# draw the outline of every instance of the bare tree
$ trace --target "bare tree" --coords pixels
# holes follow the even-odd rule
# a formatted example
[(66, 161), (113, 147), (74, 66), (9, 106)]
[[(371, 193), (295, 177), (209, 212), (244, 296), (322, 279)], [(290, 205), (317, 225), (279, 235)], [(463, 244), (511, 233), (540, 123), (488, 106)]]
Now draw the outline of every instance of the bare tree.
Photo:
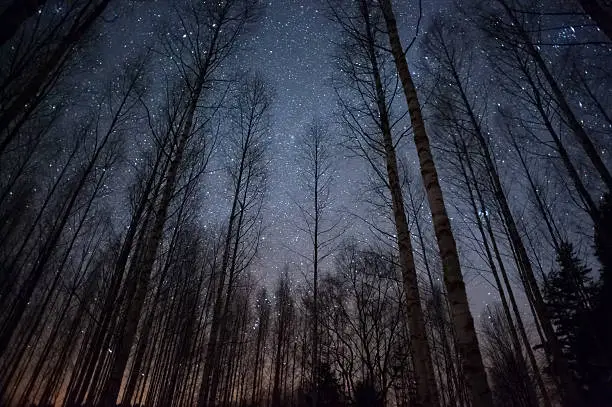
[(563, 90), (562, 83), (555, 75), (546, 61), (546, 56), (539, 44), (540, 37), (545, 34), (540, 30), (531, 30), (528, 26), (537, 25), (541, 23), (537, 13), (533, 14), (525, 12), (526, 7), (519, 0), (496, 0), (495, 2), (481, 6), (475, 16), (476, 22), (483, 31), (507, 45), (507, 51), (519, 53), (531, 71), (537, 73), (539, 80), (558, 111), (559, 116), (563, 118), (564, 124), (585, 153), (601, 180), (608, 190), (612, 189), (612, 176), (604, 161), (598, 151), (595, 143), (573, 108), (567, 95)]
[[(485, 116), (486, 97), (478, 104), (476, 94), (482, 95), (487, 93), (470, 79), (471, 63), (474, 57), (453, 40), (448, 22), (438, 19), (433, 24), (428, 32), (425, 45), (427, 54), (434, 62), (435, 68), (432, 74), (439, 79), (438, 84), (433, 92), (436, 98), (433, 108), (438, 127), (451, 140), (447, 149), (457, 157), (457, 170), (463, 177), (473, 215), (483, 242), (483, 247), (500, 296), (502, 306), (506, 314), (517, 354), (522, 358), (522, 349), (514, 325), (504, 290), (508, 292), (521, 337), (538, 381), (538, 385), (546, 405), (551, 404), (523, 325), (521, 314), (518, 309), (512, 287), (508, 279), (505, 265), (500, 253), (491, 220), (491, 210), (496, 206), (487, 204), (483, 191), (493, 190), (493, 199), (497, 201), (509, 230), (516, 230), (499, 173), (498, 166), (493, 156), (486, 133), (487, 125)], [(478, 181), (482, 178), (478, 172), (479, 167), (484, 167), (485, 182)], [(518, 233), (512, 232), (515, 246), (520, 245)]]
[(152, 209), (152, 223), (146, 235), (137, 271), (127, 291), (130, 301), (116, 347), (116, 352), (109, 376), (104, 387), (102, 405), (114, 405), (118, 396), (125, 369), (135, 337), (149, 283), (151, 271), (156, 259), (169, 209), (177, 187), (177, 180), (189, 147), (197, 139), (203, 136), (203, 131), (214, 116), (218, 107), (206, 112), (200, 108), (202, 99), (208, 96), (205, 92), (213, 83), (222, 63), (231, 53), (236, 45), (236, 39), (253, 17), (254, 5), (248, 0), (243, 1), (229, 1), (222, 4), (187, 4), (183, 10), (178, 11), (177, 21), (181, 24), (181, 30), (184, 34), (169, 39), (165, 50), (176, 64), (177, 69), (182, 77), (174, 100), (168, 102), (177, 104), (176, 115), (170, 117), (165, 129), (171, 140), (167, 154), (170, 158), (168, 165), (160, 179), (160, 194)]
[[(391, 121), (391, 105), (397, 89), (397, 82), (381, 49), (382, 38), (380, 37), (382, 17), (372, 2), (364, 0), (357, 4), (340, 6), (330, 3), (330, 9), (333, 18), (343, 30), (346, 38), (339, 61), (339, 67), (345, 75), (346, 91), (350, 91), (350, 96), (337, 91), (343, 111), (343, 121), (350, 132), (350, 143), (356, 152), (367, 159), (380, 179), (387, 187), (391, 196), (396, 237), (398, 247), (411, 336), (411, 348), (417, 385), (417, 405), (439, 405), (437, 389), (421, 301), (408, 223), (405, 211), (396, 155), (396, 146), (405, 132), (397, 130), (398, 120)], [(384, 171), (377, 162), (380, 158), (384, 163)]]
[(228, 330), (224, 325), (224, 316), (229, 306), (237, 275), (248, 267), (256, 254), (260, 238), (261, 226), (261, 206), (266, 183), (267, 149), (267, 139), (269, 128), (269, 111), (272, 99), (272, 94), (260, 77), (251, 77), (241, 83), (236, 95), (232, 111), (234, 125), (228, 130), (233, 133), (229, 139), (229, 171), (233, 189), (232, 202), (228, 222), (221, 263), (215, 282), (215, 296), (209, 340), (204, 361), (204, 373), (200, 395), (200, 403), (206, 405), (214, 405), (216, 396), (219, 347), (223, 345)]
[(259, 293), (256, 300), (257, 320), (256, 346), (254, 356), (255, 358), (253, 368), (253, 380), (251, 392), (251, 405), (258, 405), (263, 397), (262, 390), (263, 374), (266, 360), (264, 351), (266, 347), (270, 325), (271, 303), (264, 288)]
[(276, 299), (275, 303), (276, 325), (275, 323), (273, 344), (274, 350), (274, 356), (273, 387), (271, 401), (271, 407), (281, 407), (281, 381), (283, 376), (286, 375), (284, 359), (289, 350), (289, 334), (294, 318), (294, 304), (291, 292), (288, 270), (287, 266), (283, 271), (279, 279), (275, 294)]
[(445, 283), (450, 302), (453, 321), (464, 368), (471, 394), (472, 403), (476, 406), (492, 406), (492, 398), (488, 383), (468, 302), (455, 240), (453, 235), (437, 173), (423, 119), (416, 89), (411, 76), (399, 35), (395, 18), (390, 0), (381, 0), (380, 4), (386, 24), (391, 50), (404, 92), (410, 115), (415, 146), (418, 156), (435, 232), (443, 265)]
[[(332, 135), (320, 124), (314, 123), (301, 138), (299, 156), (302, 172), (300, 178), (307, 195), (305, 201), (300, 198), (296, 202), (305, 226), (299, 229), (308, 234), (312, 248), (311, 256), (303, 256), (311, 263), (313, 272), (312, 285), (312, 355), (311, 360), (313, 384), (317, 374), (319, 343), (318, 312), (318, 281), (320, 273), (320, 265), (327, 257), (333, 253), (335, 241), (342, 232), (340, 225), (343, 217), (338, 217), (335, 221), (331, 215), (331, 191), (335, 169), (333, 164), (334, 150)], [(313, 406), (316, 406), (316, 388), (313, 388)]]
[[(119, 84), (120, 90), (117, 94), (111, 93), (107, 102), (110, 112), (98, 111), (88, 126), (81, 129), (76, 143), (60, 175), (49, 190), (48, 201), (41, 206), (33, 223), (28, 228), (13, 257), (7, 265), (12, 275), (9, 275), (9, 288), (17, 286), (18, 292), (11, 303), (8, 296), (2, 297), (2, 305), (7, 306), (0, 336), (0, 341), (6, 351), (27, 310), (33, 307), (27, 307), (49, 271), (49, 267), (56, 268), (39, 310), (30, 322), (30, 333), (39, 326), (48, 304), (62, 280), (62, 271), (71, 258), (70, 253), (77, 244), (81, 228), (86, 225), (85, 218), (75, 222), (78, 228), (69, 232), (72, 228), (72, 222), (82, 216), (86, 217), (96, 199), (102, 192), (102, 187), (107, 180), (106, 168), (112, 165), (117, 157), (117, 151), (126, 123), (138, 102), (143, 64), (138, 62), (128, 73), (123, 84)], [(43, 239), (34, 238), (41, 221), (45, 220), (48, 209), (55, 211), (51, 216), (55, 219), (47, 228)], [(23, 256), (27, 256), (37, 251), (37, 261), (23, 263)], [(64, 176), (72, 166), (77, 174), (72, 181)], [(51, 199), (60, 199), (59, 204), (53, 208), (46, 208)], [(79, 156), (83, 157), (83, 163), (74, 167), (73, 160)], [(61, 242), (66, 239), (68, 250), (63, 252)], [(55, 197), (58, 187), (65, 190)], [(26, 333), (21, 339), (30, 337)], [(26, 345), (27, 340), (21, 344)]]
[(511, 345), (512, 328), (505, 317), (502, 309), (497, 304), (487, 309), (484, 327), (484, 348), (490, 364), (489, 371), (497, 405), (512, 407), (516, 406), (535, 407), (533, 390), (531, 373), (519, 350)]
[[(89, 0), (76, 2), (60, 10), (64, 14), (56, 21), (46, 13), (37, 16), (44, 28), (34, 26), (34, 41), (16, 41), (17, 45), (11, 48), (7, 56), (10, 62), (9, 69), (1, 76), (2, 84), (0, 119), (0, 156), (4, 153), (9, 145), (18, 138), (22, 127), (40, 107), (54, 87), (74, 53), (77, 45), (93, 27), (107, 7), (111, 0)], [(0, 45), (16, 32), (15, 24), (22, 25), (24, 8), (26, 16), (32, 9), (37, 10), (36, 6), (14, 3), (3, 12), (2, 16), (12, 21), (2, 26), (7, 28), (0, 40)], [(50, 20), (50, 26), (45, 27), (44, 19)]]

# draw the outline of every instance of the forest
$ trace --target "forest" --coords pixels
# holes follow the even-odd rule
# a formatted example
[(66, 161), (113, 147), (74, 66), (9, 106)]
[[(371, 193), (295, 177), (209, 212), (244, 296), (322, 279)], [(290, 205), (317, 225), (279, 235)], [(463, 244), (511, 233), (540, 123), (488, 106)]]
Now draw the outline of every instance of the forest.
[[(0, 1), (0, 407), (86, 406), (311, 407), (601, 407), (612, 406), (612, 5), (606, 0), (24, 0)], [(293, 128), (288, 156), (278, 145), (289, 137), (278, 125), (286, 109), (280, 95), (288, 91), (257, 62), (254, 46), (283, 10), (316, 14), (317, 24), (304, 23), (311, 47), (325, 46), (329, 53), (309, 52), (325, 72), (325, 116), (301, 109), (302, 124)], [(301, 52), (277, 39), (264, 54), (271, 64), (281, 55), (293, 60), (287, 71), (304, 64)], [(277, 203), (285, 193), (273, 180), (284, 179), (294, 194), (281, 212)], [(294, 87), (311, 94), (304, 74), (291, 76)], [(284, 38), (303, 35), (283, 25)], [(274, 236), (280, 226), (297, 239)]]

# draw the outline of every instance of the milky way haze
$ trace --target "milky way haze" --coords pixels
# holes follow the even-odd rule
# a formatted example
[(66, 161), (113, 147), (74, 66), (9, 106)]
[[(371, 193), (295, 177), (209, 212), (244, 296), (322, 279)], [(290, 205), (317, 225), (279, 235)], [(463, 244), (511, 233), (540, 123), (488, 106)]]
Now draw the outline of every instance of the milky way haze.
[[(257, 261), (253, 271), (258, 280), (271, 284), (285, 265), (292, 264), (295, 282), (303, 284), (307, 263), (302, 256), (309, 256), (310, 244), (308, 235), (299, 230), (302, 222), (296, 204), (305, 198), (299, 178), (301, 162), (297, 159), (298, 141), (315, 121), (328, 126), (335, 141), (340, 145), (346, 132), (339, 125), (337, 100), (332, 83), (333, 76), (337, 74), (335, 65), (340, 33), (331, 20), (322, 1), (285, 0), (265, 2), (265, 8), (259, 22), (244, 36), (240, 51), (233, 59), (237, 62), (230, 67), (242, 73), (248, 71), (261, 73), (275, 91), (271, 135), (271, 156), (264, 222), (266, 230), (262, 239)], [(143, 50), (143, 45), (156, 49), (156, 39), (166, 31), (173, 29), (164, 21), (172, 7), (160, 0), (146, 6), (151, 11), (142, 16), (140, 6), (136, 4), (116, 13), (117, 19), (112, 30), (103, 34), (104, 58), (97, 58), (97, 64), (110, 70)], [(369, 244), (377, 243), (380, 238), (362, 219), (373, 210), (364, 200), (364, 191), (371, 188), (371, 176), (367, 164), (351, 155), (346, 149), (339, 146), (337, 153), (333, 209), (334, 216), (345, 218), (348, 226), (346, 235)], [(447, 16), (452, 9), (451, 2), (445, 1), (424, 1), (421, 5), (398, 2), (396, 12), (404, 42), (409, 44), (417, 32), (417, 22), (422, 37), (433, 16)], [(481, 261), (477, 256), (465, 264), (466, 278), (470, 287), (470, 299), (476, 313), (497, 297), (491, 284), (480, 277)], [(213, 198), (202, 203), (203, 220), (226, 216), (229, 209), (226, 202), (219, 203), (219, 197), (215, 192), (215, 182), (223, 182), (222, 171), (210, 173), (209, 181), (212, 186), (206, 195)], [(407, 55), (417, 82), (424, 80), (422, 70), (428, 59), (420, 49), (421, 43), (417, 38)], [(418, 167), (412, 144), (404, 142), (400, 147), (400, 156), (405, 157), (411, 177), (418, 186)], [(493, 80), (488, 69), (474, 70), (474, 79), (488, 83)], [(445, 189), (452, 191), (453, 185), (445, 182), (443, 170), (441, 174)], [(379, 212), (381, 225), (385, 223), (383, 217), (390, 216)], [(461, 208), (458, 217), (468, 216)], [(455, 213), (451, 200), (450, 212)], [(506, 151), (504, 146), (500, 154), (504, 155)], [(325, 265), (332, 267), (333, 260)], [(474, 248), (466, 247), (466, 253)], [(435, 244), (432, 237), (429, 244)]]
[(612, 7), (603, 0), (0, 0), (0, 406), (137, 406), (259, 407), (387, 407), (535, 407), (605, 405), (612, 399), (612, 172)]

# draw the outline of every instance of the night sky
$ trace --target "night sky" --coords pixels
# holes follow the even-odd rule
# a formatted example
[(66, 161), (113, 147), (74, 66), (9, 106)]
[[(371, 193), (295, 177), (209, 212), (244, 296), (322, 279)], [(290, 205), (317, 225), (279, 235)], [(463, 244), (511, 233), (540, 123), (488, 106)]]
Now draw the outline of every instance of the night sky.
[[(296, 153), (298, 140), (314, 121), (324, 124), (335, 141), (341, 143), (343, 132), (337, 121), (337, 105), (331, 82), (334, 74), (333, 58), (339, 31), (325, 14), (324, 2), (317, 0), (268, 0), (263, 17), (241, 41), (242, 49), (237, 52), (231, 68), (239, 72), (252, 71), (262, 74), (275, 93), (271, 134), (271, 159), (263, 221), (265, 229), (257, 259), (251, 271), (259, 283), (271, 286), (285, 265), (289, 264), (294, 283), (304, 285), (304, 275), (311, 279), (308, 264), (300, 255), (310, 256), (309, 237), (298, 229), (302, 224), (295, 202), (305, 198), (299, 178), (300, 168)], [(120, 17), (109, 23), (113, 28), (101, 31), (100, 54), (95, 59), (95, 70), (102, 77), (148, 46), (155, 49), (157, 40), (164, 31), (172, 29), (165, 24), (164, 18), (170, 11), (167, 1), (155, 1), (146, 5), (147, 13), (143, 13), (136, 3), (109, 10), (107, 19), (113, 20), (113, 13)], [(343, 218), (346, 233), (339, 241), (348, 238), (367, 244), (381, 244), (380, 240), (360, 218), (369, 217), (373, 222), (378, 220), (369, 216), (372, 208), (364, 198), (366, 190), (371, 187), (369, 166), (364, 159), (350, 156), (347, 150), (338, 145), (335, 166), (335, 179), (331, 194), (330, 216)], [(213, 224), (229, 214), (228, 200), (222, 193), (225, 174), (221, 171), (211, 171), (203, 184), (208, 190), (202, 203), (201, 217), (205, 223), (209, 218)], [(491, 286), (465, 265), (464, 272), (469, 289), (470, 300), (476, 318), (495, 294)], [(407, 2), (395, 2), (394, 6), (404, 43), (408, 43), (414, 35), (419, 13), (418, 7), (408, 9)], [(432, 0), (423, 2), (420, 34), (424, 30), (430, 17), (451, 7), (447, 1)], [(398, 155), (410, 163), (413, 177), (418, 175), (418, 168), (412, 154), (413, 146), (409, 138), (399, 148)], [(417, 84), (421, 78), (419, 44), (418, 40), (407, 56)], [(324, 272), (333, 268), (333, 256), (329, 256), (323, 267)], [(422, 208), (423, 220), (429, 222), (424, 226), (431, 228), (428, 218), (428, 208)], [(453, 192), (444, 184), (443, 171), (441, 177), (446, 195)], [(452, 217), (454, 208), (448, 207)], [(133, 150), (139, 150), (138, 141)]]
[[(19, 404), (64, 400), (66, 405), (114, 405), (116, 399), (139, 405), (196, 402), (200, 405), (270, 401), (331, 401), (327, 389), (358, 400), (363, 395), (400, 403), (436, 390), (463, 405), (468, 386), (483, 400), (488, 396), (462, 297), (463, 289), (449, 270), (450, 303), (444, 304), (443, 269), (413, 139), (411, 115), (417, 125), (410, 86), (402, 85), (393, 56), (385, 47), (390, 39), (378, 0), (369, 20), (355, 0), (245, 0), (263, 5), (261, 15), (251, 23), (248, 12), (225, 0), (113, 0), (78, 2), (59, 0), (38, 3), (16, 34), (0, 29), (0, 55), (13, 58), (1, 72), (2, 171), (0, 281), (0, 329), (0, 403), (19, 400)], [(497, 398), (510, 380), (529, 393), (524, 372), (541, 370), (556, 392), (580, 375), (580, 385), (595, 397), (609, 382), (610, 355), (600, 346), (612, 336), (600, 322), (608, 316), (609, 230), (610, 154), (612, 86), (612, 33), (581, 10), (577, 1), (535, 0), (500, 19), (490, 0), (391, 0), (406, 57), (418, 98), (457, 250), (451, 247), (436, 188), (430, 188), (447, 266), (455, 270), (454, 254), (458, 255), (484, 363)], [(336, 238), (319, 252), (319, 296), (313, 293), (313, 183), (304, 140), (314, 126), (324, 132), (333, 175), (318, 227)], [(382, 269), (380, 259), (399, 261), (396, 228), (388, 185), (393, 185), (393, 205), (398, 206), (395, 169), (399, 174), (426, 325), (414, 311), (412, 265), (402, 256), (407, 285), (402, 288), (400, 268)], [(535, 344), (548, 354), (530, 367), (507, 372), (507, 367), (528, 360), (520, 353)], [(496, 307), (506, 292), (513, 292), (512, 309)], [(448, 327), (444, 307), (452, 307), (455, 328)], [(419, 146), (423, 162), (430, 162), (421, 136)], [(431, 187), (431, 166), (425, 166), (425, 178)], [(335, 20), (329, 6), (337, 1)], [(473, 372), (457, 381), (459, 372)]]

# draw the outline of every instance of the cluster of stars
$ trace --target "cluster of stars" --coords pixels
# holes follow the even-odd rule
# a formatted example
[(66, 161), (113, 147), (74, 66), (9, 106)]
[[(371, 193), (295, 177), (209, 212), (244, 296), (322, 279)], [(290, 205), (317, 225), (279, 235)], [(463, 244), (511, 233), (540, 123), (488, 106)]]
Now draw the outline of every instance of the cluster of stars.
[[(267, 180), (268, 185), (263, 217), (266, 233), (261, 236), (258, 259), (254, 268), (263, 280), (274, 282), (285, 265), (290, 262), (296, 269), (294, 280), (298, 281), (307, 265), (297, 253), (306, 254), (310, 252), (310, 239), (297, 226), (301, 221), (296, 202), (302, 202), (308, 194), (299, 176), (303, 171), (296, 152), (300, 138), (315, 121), (322, 123), (330, 130), (330, 137), (340, 140), (343, 136), (339, 121), (337, 103), (331, 79), (335, 72), (334, 59), (339, 30), (325, 14), (324, 2), (299, 0), (278, 0), (268, 2), (261, 20), (243, 37), (232, 67), (241, 72), (258, 72), (274, 90), (271, 130), (268, 141), (271, 149)], [(162, 22), (170, 10), (167, 2), (152, 2), (148, 13), (139, 12), (126, 5), (112, 12), (129, 17), (115, 20), (113, 29), (101, 31), (103, 50), (95, 61), (85, 61), (83, 66), (94, 70), (99, 78), (114, 70), (131, 57), (149, 48), (153, 49), (164, 35), (183, 35), (179, 29), (176, 33)], [(334, 209), (351, 224), (346, 233), (366, 243), (372, 240), (371, 227), (365, 222), (356, 220), (355, 214), (371, 217), (372, 208), (359, 199), (368, 181), (367, 163), (339, 149), (335, 163), (335, 181), (331, 196)], [(223, 163), (215, 163), (216, 168), (207, 173), (203, 195), (204, 206), (200, 217), (203, 221), (224, 219), (229, 213), (227, 176), (221, 169)], [(396, 12), (404, 40), (408, 42), (413, 37), (419, 10), (401, 2), (395, 2)], [(418, 59), (423, 56), (417, 40), (407, 56), (411, 59), (411, 70), (417, 84), (422, 80), (421, 63), (428, 64), (431, 58)], [(433, 8), (422, 9), (421, 36), (428, 18), (441, 11), (448, 12), (451, 3), (446, 1)], [(477, 287), (471, 292), (474, 305), (486, 301), (490, 294), (486, 287)], [(562, 36), (564, 41), (575, 41), (578, 28), (571, 26), (553, 35)], [(165, 77), (158, 72), (149, 86), (153, 89), (159, 88)], [(408, 151), (406, 159), (414, 168), (416, 163), (412, 152)], [(128, 151), (129, 160), (136, 168), (139, 158)], [(141, 148), (150, 142), (144, 135), (139, 142)], [(156, 98), (154, 91), (147, 95), (151, 102)], [(97, 85), (91, 81), (85, 88), (92, 89)], [(409, 140), (403, 144), (409, 150), (411, 146)], [(151, 57), (160, 59), (164, 57), (153, 53)], [(583, 109), (582, 100), (576, 103)], [(491, 81), (487, 76), (482, 82)], [(495, 99), (498, 108), (502, 105)]]

